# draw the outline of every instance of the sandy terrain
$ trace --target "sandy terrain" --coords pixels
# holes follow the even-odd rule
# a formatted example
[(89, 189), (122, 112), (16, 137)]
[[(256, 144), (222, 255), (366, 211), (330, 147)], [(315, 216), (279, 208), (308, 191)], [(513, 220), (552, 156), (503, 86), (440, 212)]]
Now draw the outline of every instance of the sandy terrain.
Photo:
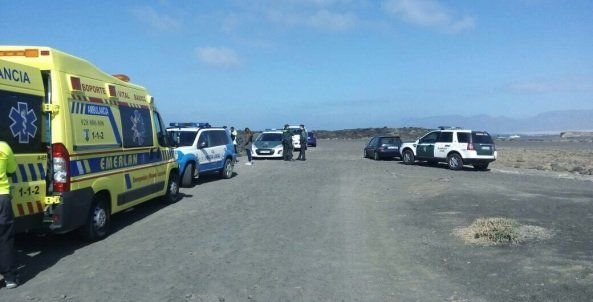
[(498, 158), (491, 166), (493, 168), (500, 168), (505, 167), (527, 169), (533, 169), (545, 171), (567, 172), (584, 175), (593, 175), (593, 143), (562, 141), (549, 142), (521, 141), (512, 141), (510, 142), (497, 142)]

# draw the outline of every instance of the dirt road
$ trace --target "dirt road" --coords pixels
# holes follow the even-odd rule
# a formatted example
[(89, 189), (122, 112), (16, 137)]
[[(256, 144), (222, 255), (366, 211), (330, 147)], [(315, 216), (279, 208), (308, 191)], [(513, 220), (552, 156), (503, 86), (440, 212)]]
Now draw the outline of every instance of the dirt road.
[[(17, 241), (25, 284), (14, 290), (0, 289), (0, 301), (590, 301), (593, 293), (593, 183), (590, 178), (566, 179), (549, 174), (535, 175), (495, 170), (487, 172), (455, 171), (426, 165), (404, 166), (398, 161), (374, 161), (362, 158), (363, 141), (322, 141), (318, 148), (309, 149), (307, 162), (257, 161), (254, 166), (236, 165), (237, 175), (228, 181), (210, 177), (200, 180), (195, 187), (181, 190), (186, 196), (176, 204), (165, 207), (153, 202), (114, 217), (115, 232), (105, 240), (91, 244), (81, 244), (72, 236), (23, 236)], [(450, 234), (455, 228), (468, 225), (478, 217), (509, 217), (524, 223), (545, 227), (554, 233), (552, 239), (515, 246), (481, 247), (466, 245)]]

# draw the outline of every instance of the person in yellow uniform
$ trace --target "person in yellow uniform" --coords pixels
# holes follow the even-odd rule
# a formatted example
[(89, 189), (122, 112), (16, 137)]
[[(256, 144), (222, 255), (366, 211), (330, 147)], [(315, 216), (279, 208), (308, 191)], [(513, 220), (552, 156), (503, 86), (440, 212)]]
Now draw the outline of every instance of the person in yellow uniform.
[(15, 263), (14, 240), (14, 216), (11, 203), (10, 186), (8, 179), (9, 175), (15, 172), (17, 164), (12, 150), (6, 142), (0, 140), (0, 273), (3, 277), (7, 288), (14, 288), (18, 286), (16, 267)]

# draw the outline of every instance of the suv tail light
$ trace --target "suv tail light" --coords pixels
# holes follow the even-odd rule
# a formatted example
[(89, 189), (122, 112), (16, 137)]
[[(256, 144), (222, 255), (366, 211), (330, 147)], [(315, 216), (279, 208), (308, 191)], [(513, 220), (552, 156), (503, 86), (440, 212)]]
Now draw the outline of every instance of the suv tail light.
[(469, 142), (471, 143), (468, 143), (467, 148), (467, 150), (475, 150), (473, 143)]
[(63, 144), (57, 143), (52, 145), (52, 149), (53, 181), (53, 192), (66, 192), (70, 190), (70, 174), (69, 172), (70, 160), (68, 151)]

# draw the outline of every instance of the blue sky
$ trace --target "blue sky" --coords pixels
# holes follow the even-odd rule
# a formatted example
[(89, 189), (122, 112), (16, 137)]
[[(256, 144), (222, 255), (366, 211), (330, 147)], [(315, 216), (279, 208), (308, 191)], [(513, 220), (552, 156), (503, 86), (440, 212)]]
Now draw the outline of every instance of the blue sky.
[(453, 114), (522, 117), (553, 110), (578, 109), (593, 109), (593, 1), (514, 0), (485, 1), (389, 0), (374, 1), (356, 0), (151, 1), (0, 1), (0, 43), (6, 45), (47, 45), (89, 60), (108, 73), (126, 73), (136, 83), (147, 87), (157, 100), (157, 105), (167, 121), (209, 121), (213, 124), (256, 128), (278, 127), (286, 123), (304, 123), (311, 129), (333, 129), (378, 126), (401, 126), (399, 119)]

